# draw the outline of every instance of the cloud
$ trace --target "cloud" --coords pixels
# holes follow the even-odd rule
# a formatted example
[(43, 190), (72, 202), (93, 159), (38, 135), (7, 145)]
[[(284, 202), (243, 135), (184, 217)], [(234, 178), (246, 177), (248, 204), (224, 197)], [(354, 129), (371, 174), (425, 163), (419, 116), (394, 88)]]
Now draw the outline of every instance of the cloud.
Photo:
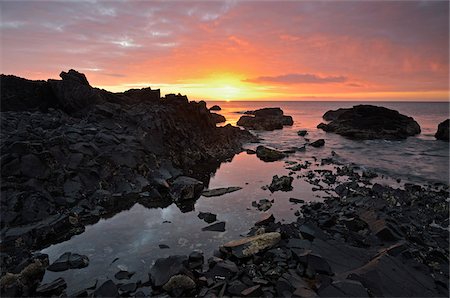
[(343, 76), (318, 76), (320, 75), (306, 73), (304, 74), (292, 73), (294, 74), (287, 74), (276, 76), (262, 76), (255, 78), (248, 79), (244, 80), (245, 82), (258, 83), (265, 83), (269, 82), (269, 83), (292, 84), (315, 84), (338, 83), (347, 82), (347, 77)]

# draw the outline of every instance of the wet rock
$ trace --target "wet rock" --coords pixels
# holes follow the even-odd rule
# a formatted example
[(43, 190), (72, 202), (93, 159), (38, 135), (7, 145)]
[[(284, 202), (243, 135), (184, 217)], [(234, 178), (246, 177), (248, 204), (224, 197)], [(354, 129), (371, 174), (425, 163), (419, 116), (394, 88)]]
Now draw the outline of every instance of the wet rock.
[(294, 178), (289, 176), (284, 176), (278, 177), (278, 175), (274, 175), (276, 176), (273, 176), (272, 181), (269, 187), (269, 189), (271, 192), (280, 191), (290, 191), (293, 189), (292, 184)]
[(358, 139), (403, 139), (421, 133), (420, 125), (412, 118), (403, 115), (396, 111), (381, 107), (369, 105), (357, 105), (350, 109), (346, 110), (341, 113), (334, 119), (330, 123), (326, 124), (322, 123), (317, 127), (327, 132), (333, 132), (349, 138)]
[(190, 275), (188, 267), (187, 268), (188, 256), (177, 255), (175, 256), (171, 256), (167, 258), (161, 258), (157, 260), (153, 266), (150, 271), (152, 285), (156, 287), (161, 287), (165, 285), (173, 276), (180, 275)]
[(220, 196), (225, 194), (228, 193), (234, 192), (239, 190), (243, 188), (241, 187), (226, 187), (224, 188), (220, 188), (204, 190), (202, 193), (203, 196), (207, 197)]
[(262, 226), (266, 225), (275, 221), (273, 214), (269, 213), (265, 213), (261, 215), (259, 219), (255, 224), (255, 226)]
[(67, 285), (64, 279), (62, 278), (58, 278), (53, 281), (49, 283), (41, 285), (36, 289), (36, 293), (43, 296), (55, 296), (59, 295), (66, 289)]
[(223, 245), (223, 248), (234, 256), (238, 258), (242, 258), (251, 256), (259, 252), (272, 247), (276, 245), (281, 239), (281, 234), (277, 232), (272, 232), (270, 233), (266, 233), (229, 242)]
[(197, 286), (196, 285), (194, 281), (191, 277), (182, 274), (178, 274), (171, 277), (168, 282), (163, 285), (163, 289), (166, 291), (171, 292), (177, 290), (186, 290), (193, 289)]
[(119, 295), (118, 288), (116, 284), (111, 280), (107, 280), (97, 289), (94, 292), (93, 296), (96, 297), (118, 297)]
[(297, 133), (298, 135), (303, 137), (307, 135), (308, 134), (307, 130), (299, 130)]
[(258, 201), (260, 202), (254, 201), (252, 202), (252, 206), (258, 208), (258, 210), (262, 211), (266, 211), (270, 209), (272, 206), (272, 202), (273, 204), (274, 200), (262, 199)]
[(325, 144), (325, 140), (323, 139), (319, 139), (309, 144), (311, 146), (316, 148), (321, 147), (323, 147)]
[(173, 181), (170, 192), (172, 196), (175, 201), (191, 200), (196, 199), (200, 196), (203, 189), (203, 183), (193, 178), (185, 176), (180, 176)]
[(450, 119), (447, 119), (439, 124), (438, 127), (436, 134), (435, 132), (435, 137), (436, 139), (445, 141), (449, 141), (450, 133)]
[(203, 220), (208, 223), (211, 223), (216, 221), (217, 219), (217, 215), (212, 213), (206, 212), (200, 212), (197, 217)]
[(47, 270), (55, 272), (64, 271), (70, 269), (77, 269), (87, 267), (89, 264), (89, 260), (87, 256), (82, 255), (74, 253), (67, 252), (62, 255), (50, 265), (47, 269)]
[(237, 265), (233, 262), (229, 260), (222, 260), (220, 259), (216, 262), (214, 262), (210, 263), (210, 268), (206, 274), (207, 277), (212, 278), (219, 280), (228, 280), (235, 276), (239, 271), (239, 269)]
[[(279, 108), (264, 108), (256, 111), (246, 112), (247, 115), (241, 116), (236, 125), (242, 126), (248, 129), (261, 130), (271, 130), (282, 129), (284, 125), (293, 126), (293, 120), (291, 116), (287, 116), (283, 115), (283, 111)], [(255, 116), (248, 116), (249, 114)]]
[(220, 111), (221, 109), (221, 107), (217, 105), (213, 105), (209, 110), (214, 111)]
[(218, 222), (203, 228), (202, 227), (202, 231), (207, 231), (224, 232), (225, 230), (225, 225), (226, 223), (222, 221), (223, 222)]
[(280, 151), (270, 148), (261, 145), (257, 147), (256, 152), (257, 157), (262, 160), (267, 162), (271, 162), (279, 160), (284, 158), (286, 155)]
[(23, 269), (19, 273), (15, 274), (8, 272), (0, 278), (0, 288), (2, 295), (9, 294), (13, 296), (23, 295), (24, 296), (29, 296), (32, 294), (31, 290), (37, 287), (44, 275), (46, 266), (48, 265), (48, 258), (41, 259), (43, 260), (37, 259), (34, 260)]
[(125, 270), (121, 270), (115, 274), (115, 278), (119, 280), (123, 280), (125, 279), (127, 280), (131, 278), (135, 273), (133, 272), (129, 272)]

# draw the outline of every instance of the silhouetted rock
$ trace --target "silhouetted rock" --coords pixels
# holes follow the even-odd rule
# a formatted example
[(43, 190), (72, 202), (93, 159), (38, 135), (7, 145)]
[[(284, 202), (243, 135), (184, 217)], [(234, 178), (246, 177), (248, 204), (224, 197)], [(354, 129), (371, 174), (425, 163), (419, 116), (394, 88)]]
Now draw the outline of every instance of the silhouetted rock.
[(215, 113), (211, 113), (211, 117), (215, 123), (221, 123), (226, 122), (226, 118), (222, 115)]
[(449, 129), (450, 127), (450, 119), (447, 119), (439, 124), (438, 127), (435, 137), (436, 139), (445, 141), (449, 141), (450, 133)]
[[(248, 111), (244, 113), (247, 115), (241, 116), (236, 125), (242, 126), (248, 129), (261, 130), (269, 130), (282, 129), (284, 125), (293, 126), (293, 120), (291, 116), (287, 116), (283, 115), (283, 111), (279, 108), (264, 108), (254, 111)], [(246, 116), (248, 115), (253, 115), (255, 116)]]
[(203, 183), (191, 177), (183, 176), (176, 178), (172, 184), (170, 193), (175, 201), (186, 200), (190, 200), (198, 198), (200, 196), (203, 189)]
[(325, 140), (323, 139), (319, 139), (309, 144), (311, 146), (316, 148), (321, 147), (323, 147), (325, 144)]
[(328, 111), (322, 116), (324, 120), (328, 121), (332, 121), (337, 119), (340, 115), (346, 112), (352, 110), (349, 108), (340, 108), (336, 110), (330, 110)]
[(134, 101), (157, 101), (161, 100), (160, 91), (160, 89), (152, 90), (150, 86), (145, 88), (137, 89), (131, 89), (124, 92), (123, 95)]
[(335, 118), (328, 124), (321, 123), (317, 127), (327, 132), (333, 132), (354, 139), (402, 139), (421, 133), (420, 127), (416, 121), (411, 117), (403, 115), (396, 111), (381, 107), (369, 105), (359, 105), (349, 109), (345, 109), (341, 110), (332, 117), (327, 116), (328, 119)]
[(208, 110), (213, 111), (220, 111), (221, 109), (221, 107), (217, 105), (214, 105)]
[(225, 227), (226, 223), (222, 221), (223, 222), (218, 222), (210, 225), (206, 227), (202, 228), (202, 231), (208, 231), (223, 232), (225, 231)]
[(304, 136), (303, 137), (307, 135), (309, 133), (305, 130), (300, 130), (296, 133), (300, 136)]

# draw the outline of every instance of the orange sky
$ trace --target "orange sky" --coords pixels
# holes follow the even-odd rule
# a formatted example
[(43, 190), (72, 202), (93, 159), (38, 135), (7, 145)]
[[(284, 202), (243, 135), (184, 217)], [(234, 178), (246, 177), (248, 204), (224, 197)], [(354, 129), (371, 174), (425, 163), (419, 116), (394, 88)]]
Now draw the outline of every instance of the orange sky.
[(1, 72), (33, 79), (57, 78), (60, 71), (72, 68), (85, 73), (92, 85), (113, 91), (118, 91), (149, 86), (162, 89), (162, 93), (183, 93), (194, 99), (221, 100), (359, 100), (448, 100), (449, 92), (449, 1), (362, 1), (289, 1), (285, 2), (255, 1), (92, 1), (87, 2), (1, 1)]

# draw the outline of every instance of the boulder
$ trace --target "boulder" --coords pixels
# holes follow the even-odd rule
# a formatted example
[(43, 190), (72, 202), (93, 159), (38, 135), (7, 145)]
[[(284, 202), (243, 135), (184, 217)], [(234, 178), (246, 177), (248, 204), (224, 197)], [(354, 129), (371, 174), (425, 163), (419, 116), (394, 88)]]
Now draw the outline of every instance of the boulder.
[(435, 138), (439, 140), (447, 141), (448, 143), (450, 134), (449, 130), (450, 126), (450, 119), (447, 119), (439, 124), (438, 127), (437, 131), (435, 135)]
[(191, 200), (196, 199), (200, 196), (203, 189), (203, 183), (200, 181), (190, 177), (184, 176), (180, 176), (174, 180), (171, 186), (170, 192), (172, 196), (172, 198), (176, 201)]
[(203, 220), (208, 223), (211, 223), (216, 221), (217, 219), (217, 215), (212, 213), (206, 212), (200, 212), (197, 217)]
[(326, 112), (323, 116), (323, 119), (327, 121), (332, 121), (336, 119), (342, 114), (350, 110), (350, 108), (340, 108), (337, 110), (330, 110)]
[(307, 135), (308, 134), (307, 130), (299, 130), (297, 133), (298, 135), (303, 137)]
[(401, 114), (397, 111), (378, 106), (366, 105), (358, 105), (340, 112), (329, 124), (321, 123), (317, 127), (327, 132), (333, 132), (352, 139), (387, 139), (391, 140), (402, 139), (406, 139), (407, 137), (419, 134), (421, 131), (419, 124), (412, 118)]
[(210, 113), (210, 116), (214, 122), (215, 123), (221, 123), (226, 122), (226, 118), (222, 115), (215, 113)]
[(157, 287), (161, 287), (168, 283), (170, 279), (174, 276), (179, 275), (186, 275), (191, 276), (190, 272), (187, 266), (188, 264), (188, 257), (183, 255), (176, 255), (174, 256), (170, 256), (166, 258), (161, 258), (156, 260), (150, 271), (151, 281), (153, 286)]
[(325, 140), (323, 139), (319, 139), (309, 144), (311, 146), (316, 148), (321, 147), (323, 147), (325, 144)]
[(278, 175), (274, 175), (271, 183), (268, 189), (272, 192), (279, 191), (289, 191), (293, 189), (292, 187), (292, 183), (294, 179), (293, 177), (288, 176), (284, 176), (278, 177)]
[(50, 265), (47, 269), (47, 270), (55, 272), (64, 271), (70, 269), (77, 269), (87, 267), (89, 264), (89, 258), (86, 256), (74, 253), (67, 252), (62, 255)]
[(276, 245), (281, 239), (281, 234), (277, 232), (273, 232), (269, 233), (266, 233), (250, 237), (240, 239), (229, 242), (223, 245), (223, 248), (228, 252), (234, 256), (238, 258), (243, 258), (251, 256), (259, 252), (272, 247)]
[(220, 111), (221, 109), (221, 107), (217, 105), (214, 105), (208, 110), (213, 111)]
[[(240, 117), (236, 125), (242, 126), (248, 129), (261, 130), (267, 130), (269, 131), (283, 128), (283, 126), (293, 126), (293, 120), (291, 116), (283, 115), (283, 111), (279, 108), (264, 108), (254, 111), (249, 111), (245, 113), (246, 115)], [(252, 114), (254, 116), (248, 116)]]
[(93, 296), (96, 297), (119, 297), (119, 294), (117, 285), (111, 280), (107, 280), (97, 289), (95, 291)]
[(256, 154), (258, 158), (266, 162), (271, 162), (279, 160), (287, 156), (286, 155), (280, 151), (270, 148), (261, 145), (256, 148)]

